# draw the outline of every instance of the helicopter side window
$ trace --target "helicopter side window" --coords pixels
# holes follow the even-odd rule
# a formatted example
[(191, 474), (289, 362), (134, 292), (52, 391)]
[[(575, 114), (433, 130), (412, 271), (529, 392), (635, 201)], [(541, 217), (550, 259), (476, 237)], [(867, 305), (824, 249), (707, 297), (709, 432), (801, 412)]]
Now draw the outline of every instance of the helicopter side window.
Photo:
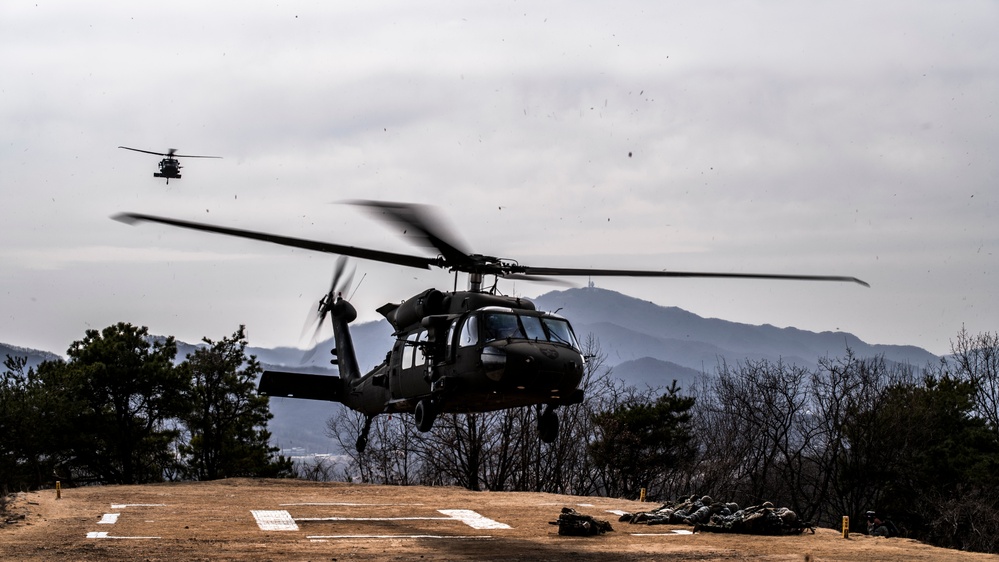
[(525, 338), (524, 332), (521, 329), (516, 315), (507, 313), (486, 313), (484, 316), (486, 342), (500, 339), (517, 338)]
[(448, 330), (446, 344), (446, 355), (449, 359), (453, 357), (455, 343), (455, 337), (458, 330), (458, 321), (454, 320)]
[(415, 345), (417, 334), (410, 334), (407, 338), (407, 340), (403, 347), (403, 352), (401, 366), (404, 369), (412, 367), (417, 347)]
[(571, 346), (579, 350), (579, 345), (568, 322), (562, 319), (554, 318), (545, 318), (542, 320), (550, 335), (550, 340), (560, 342)]
[(522, 323), (528, 339), (540, 341), (544, 341), (548, 339), (541, 322), (540, 318), (533, 316), (521, 316), (520, 319)]
[(459, 346), (464, 347), (475, 345), (478, 341), (478, 324), (476, 316), (469, 316), (464, 324), (460, 335)]
[(415, 367), (419, 367), (425, 365), (426, 359), (423, 346), (421, 344), (425, 342), (427, 338), (427, 331), (422, 331), (416, 336), (415, 341), (416, 344), (413, 348), (413, 361), (412, 365)]

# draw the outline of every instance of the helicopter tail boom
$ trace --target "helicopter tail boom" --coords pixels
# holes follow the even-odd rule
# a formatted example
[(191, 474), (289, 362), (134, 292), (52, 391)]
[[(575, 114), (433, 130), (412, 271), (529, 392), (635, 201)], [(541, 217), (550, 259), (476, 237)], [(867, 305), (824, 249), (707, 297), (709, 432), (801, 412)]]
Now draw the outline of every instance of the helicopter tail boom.
[(330, 309), (330, 316), (335, 342), (335, 362), (338, 366), (340, 376), (343, 380), (348, 381), (359, 378), (361, 374), (358, 365), (351, 335), (347, 324), (355, 319), (357, 315), (353, 306), (338, 296)]
[(274, 371), (267, 370), (262, 373), (258, 388), (259, 394), (276, 397), (288, 397), (301, 399), (320, 400), (336, 402), (342, 402), (343, 390), (342, 379), (334, 376)]

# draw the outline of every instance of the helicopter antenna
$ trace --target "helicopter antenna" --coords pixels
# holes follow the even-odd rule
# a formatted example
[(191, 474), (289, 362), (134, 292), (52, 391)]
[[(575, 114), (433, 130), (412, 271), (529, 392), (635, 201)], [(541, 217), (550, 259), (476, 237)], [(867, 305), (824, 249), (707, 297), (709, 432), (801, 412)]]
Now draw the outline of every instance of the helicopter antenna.
[(360, 285), (366, 277), (366, 273), (365, 272), (362, 276), (362, 277), (354, 287), (353, 290), (347, 300), (349, 301), (353, 299), (353, 297)]

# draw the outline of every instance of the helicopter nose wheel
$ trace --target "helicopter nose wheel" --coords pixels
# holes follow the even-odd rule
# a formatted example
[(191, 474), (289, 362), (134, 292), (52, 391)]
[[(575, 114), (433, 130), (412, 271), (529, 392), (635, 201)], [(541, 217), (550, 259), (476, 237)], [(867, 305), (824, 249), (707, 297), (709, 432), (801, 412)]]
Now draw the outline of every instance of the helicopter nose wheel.
[(555, 411), (555, 406), (547, 405), (544, 411), (538, 418), (538, 433), (541, 440), (546, 443), (552, 443), (557, 439), (559, 431), (559, 422), (558, 417)]
[(421, 432), (427, 432), (431, 430), (438, 413), (436, 406), (431, 399), (426, 398), (419, 401), (415, 408), (414, 414), (417, 429)]

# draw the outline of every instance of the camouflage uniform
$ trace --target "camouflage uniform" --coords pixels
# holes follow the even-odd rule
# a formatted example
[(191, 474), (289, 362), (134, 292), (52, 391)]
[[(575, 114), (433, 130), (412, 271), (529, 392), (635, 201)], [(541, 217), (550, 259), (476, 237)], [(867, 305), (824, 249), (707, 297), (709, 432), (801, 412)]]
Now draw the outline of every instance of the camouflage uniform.
[(559, 527), (559, 535), (576, 536), (590, 536), (612, 531), (614, 531), (609, 522), (593, 518), (593, 517), (581, 514), (570, 508), (564, 506), (557, 521), (549, 523)]

